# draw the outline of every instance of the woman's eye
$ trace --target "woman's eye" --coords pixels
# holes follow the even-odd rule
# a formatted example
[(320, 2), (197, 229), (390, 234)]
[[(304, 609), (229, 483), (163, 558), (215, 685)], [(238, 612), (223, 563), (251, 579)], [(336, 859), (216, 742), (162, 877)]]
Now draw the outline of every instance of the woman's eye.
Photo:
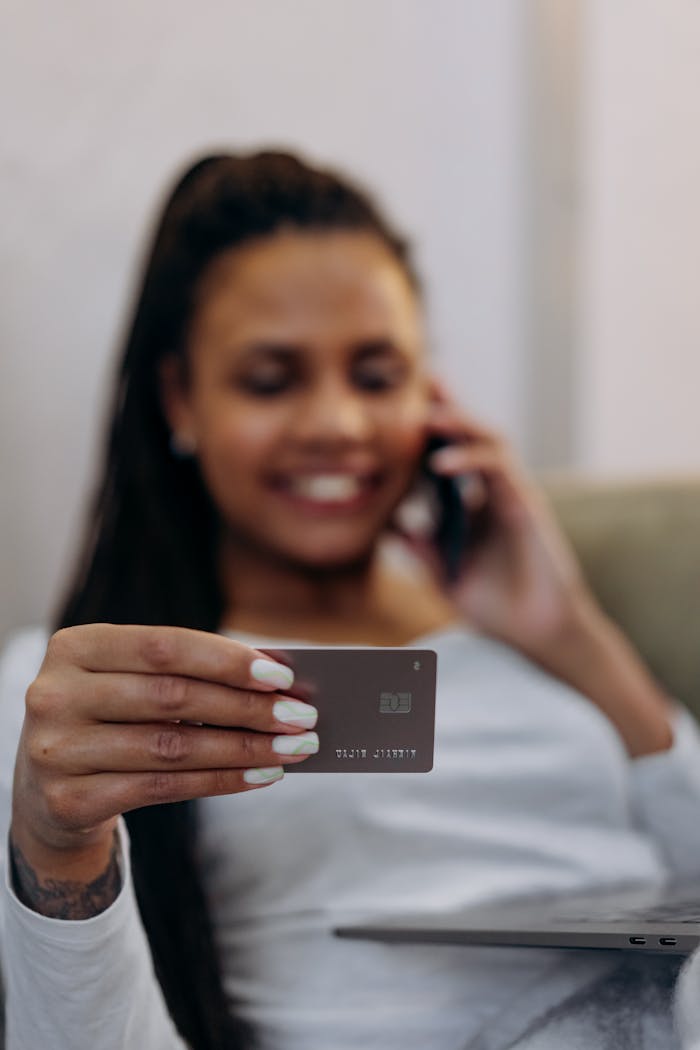
[(247, 393), (260, 397), (273, 396), (286, 391), (292, 384), (293, 378), (288, 372), (272, 371), (246, 375), (238, 378), (237, 385)]
[(405, 369), (397, 364), (390, 366), (358, 369), (355, 373), (355, 381), (362, 389), (377, 392), (393, 389), (401, 384), (405, 376)]

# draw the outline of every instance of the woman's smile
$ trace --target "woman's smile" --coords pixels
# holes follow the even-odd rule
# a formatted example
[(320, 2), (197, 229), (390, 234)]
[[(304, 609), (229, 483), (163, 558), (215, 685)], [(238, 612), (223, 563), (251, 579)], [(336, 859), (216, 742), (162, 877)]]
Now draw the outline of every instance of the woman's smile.
[(352, 513), (362, 510), (373, 500), (383, 481), (383, 474), (377, 471), (356, 471), (346, 468), (327, 468), (320, 470), (302, 471), (272, 475), (268, 482), (270, 489), (290, 506), (301, 512), (316, 515)]

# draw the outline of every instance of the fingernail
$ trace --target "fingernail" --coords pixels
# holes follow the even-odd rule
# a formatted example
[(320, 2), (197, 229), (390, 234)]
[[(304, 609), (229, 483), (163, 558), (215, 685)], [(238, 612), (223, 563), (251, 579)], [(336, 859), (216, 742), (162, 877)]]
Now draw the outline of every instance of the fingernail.
[(447, 446), (436, 451), (429, 456), (429, 465), (437, 469), (444, 468), (448, 469), (454, 466), (460, 466), (465, 462), (464, 449), (460, 447)]
[(295, 700), (280, 699), (274, 703), (272, 711), (274, 717), (281, 722), (307, 729), (313, 728), (317, 722), (318, 712), (316, 708), (311, 705), (301, 701)]
[(319, 739), (317, 733), (313, 732), (306, 732), (306, 733), (295, 735), (282, 735), (274, 737), (272, 741), (272, 748), (277, 754), (286, 755), (316, 754), (319, 749)]
[(258, 785), (266, 784), (274, 782), (282, 778), (284, 774), (284, 770), (280, 765), (275, 767), (257, 768), (250, 768), (246, 770), (243, 775), (243, 779), (246, 783)]
[(281, 689), (288, 689), (294, 681), (294, 674), (290, 667), (262, 658), (257, 658), (251, 663), (250, 672), (252, 678), (259, 682)]

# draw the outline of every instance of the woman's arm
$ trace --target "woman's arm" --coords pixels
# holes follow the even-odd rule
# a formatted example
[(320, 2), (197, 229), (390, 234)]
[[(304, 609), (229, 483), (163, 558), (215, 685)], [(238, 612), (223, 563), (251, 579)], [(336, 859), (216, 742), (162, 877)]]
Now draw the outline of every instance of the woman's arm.
[(539, 647), (535, 647), (529, 655), (545, 669), (589, 698), (612, 721), (632, 758), (667, 750), (673, 744), (673, 733), (671, 728), (672, 702), (660, 687), (623, 633), (593, 601), (582, 601), (555, 635)]
[[(38, 863), (15, 853), (13, 866), (9, 844), (13, 768), (24, 716), (24, 695), (27, 684), (36, 675), (46, 650), (47, 633), (39, 629), (17, 633), (6, 647), (0, 662), (0, 936), (6, 1017), (5, 1050), (24, 1050), (45, 1045), (55, 1050), (125, 1050), (134, 1046), (148, 1046), (150, 1050), (186, 1050), (165, 1006), (134, 896), (128, 861), (128, 834), (120, 821), (118, 838), (108, 843), (106, 864), (100, 859), (85, 868)], [(105, 878), (88, 890), (93, 870), (103, 868)], [(65, 918), (88, 920), (65, 922)]]
[(673, 740), (671, 724), (673, 706), (624, 635), (601, 610), (581, 573), (577, 559), (542, 494), (524, 472), (503, 438), (465, 415), (436, 384), (432, 430), (452, 443), (432, 456), (432, 467), (446, 476), (474, 475), (478, 481), (467, 512), (486, 507), (489, 525), (477, 546), (466, 554), (461, 576), (450, 592), (457, 607), (473, 625), (515, 647), (539, 665), (589, 698), (612, 721), (632, 758), (669, 749)]
[(6, 653), (0, 671), (0, 828), (4, 845), (12, 808), (11, 844), (2, 881), (2, 947), (7, 999), (7, 1050), (23, 1050), (46, 1045), (55, 1050), (120, 1050), (143, 1045), (152, 1050), (182, 1050), (183, 1045), (165, 1006), (134, 896), (123, 812), (145, 804), (256, 789), (278, 778), (282, 768), (274, 763), (304, 760), (305, 756), (277, 757), (275, 735), (300, 732), (315, 712), (297, 701), (280, 703), (279, 686), (291, 683), (292, 673), (256, 651), (216, 635), (177, 628), (96, 624), (67, 629), (43, 644), (43, 661), (36, 677), (36, 663), (17, 672), (13, 653)]
[(631, 759), (628, 770), (630, 820), (654, 842), (669, 875), (680, 880), (697, 878), (700, 866), (700, 730), (691, 715), (668, 698), (623, 634), (604, 614), (584, 580), (575, 555), (541, 493), (527, 477), (500, 436), (467, 419), (438, 390), (434, 429), (456, 443), (434, 455), (434, 468), (450, 475), (476, 473), (479, 499), (485, 503), (490, 523), (482, 541), (465, 556), (462, 574), (451, 593), (455, 604), (473, 625), (507, 643), (588, 698), (615, 727)]
[[(55, 1050), (129, 1050), (138, 1045), (154, 1050), (187, 1050), (170, 1016), (154, 971), (148, 943), (139, 915), (129, 871), (127, 831), (120, 822), (119, 833), (123, 867), (120, 877), (121, 889), (105, 909), (103, 896), (92, 906), (98, 909), (91, 917), (78, 918), (71, 903), (71, 916), (50, 918), (23, 904), (13, 890), (9, 871), (0, 892), (4, 913), (3, 945), (6, 992), (6, 1050), (22, 1050), (46, 1045)], [(55, 885), (55, 898), (75, 902), (75, 879), (67, 894), (60, 880)]]
[(122, 884), (119, 839), (115, 828), (111, 843), (105, 842), (84, 851), (72, 851), (66, 855), (47, 852), (29, 837), (26, 842), (18, 827), (14, 825), (8, 843), (10, 883), (18, 899), (26, 906), (43, 915), (55, 918), (72, 920), (89, 918), (108, 908), (119, 894)]

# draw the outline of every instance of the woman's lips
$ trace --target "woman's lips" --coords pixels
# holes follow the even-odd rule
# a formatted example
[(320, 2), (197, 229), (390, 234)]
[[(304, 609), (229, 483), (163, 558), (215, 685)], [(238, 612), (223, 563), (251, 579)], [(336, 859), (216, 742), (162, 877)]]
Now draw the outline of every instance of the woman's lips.
[(288, 501), (308, 510), (337, 511), (360, 509), (371, 500), (381, 481), (381, 476), (377, 473), (356, 473), (326, 471), (276, 477), (272, 483), (276, 492)]

